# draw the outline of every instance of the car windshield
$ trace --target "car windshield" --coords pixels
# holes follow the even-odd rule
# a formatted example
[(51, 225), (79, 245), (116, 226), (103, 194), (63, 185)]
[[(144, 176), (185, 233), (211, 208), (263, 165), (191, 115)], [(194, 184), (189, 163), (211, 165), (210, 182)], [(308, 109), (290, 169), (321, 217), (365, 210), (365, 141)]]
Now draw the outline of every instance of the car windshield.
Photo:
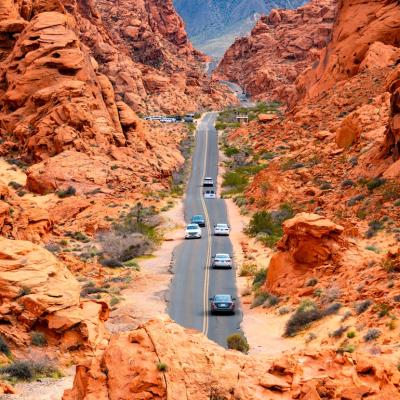
[(193, 222), (195, 220), (203, 220), (203, 216), (201, 215), (196, 215), (192, 217)]
[(190, 224), (192, 225), (188, 225), (187, 228), (189, 230), (196, 230), (198, 229), (198, 225), (194, 224)]
[(215, 295), (214, 300), (214, 301), (218, 301), (218, 302), (222, 301), (223, 302), (227, 302), (231, 301), (231, 296), (229, 295)]
[(205, 177), (204, 180), (212, 180), (212, 178), (210, 177)]
[(223, 229), (228, 228), (226, 224), (217, 224), (216, 228), (217, 227), (218, 228), (222, 228)]
[(214, 258), (223, 259), (228, 259), (231, 257), (227, 254), (216, 254), (216, 257)]

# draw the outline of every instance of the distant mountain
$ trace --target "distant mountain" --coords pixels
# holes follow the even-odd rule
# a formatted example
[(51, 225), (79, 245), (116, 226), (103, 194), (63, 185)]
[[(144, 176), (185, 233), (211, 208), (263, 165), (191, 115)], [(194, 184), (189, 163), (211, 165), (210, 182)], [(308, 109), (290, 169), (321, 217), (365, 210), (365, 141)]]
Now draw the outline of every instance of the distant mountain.
[(265, 0), (174, 0), (175, 7), (186, 23), (186, 29), (191, 40), (197, 48), (215, 57), (221, 57), (227, 48), (234, 42), (235, 38), (245, 35), (250, 31), (261, 14), (265, 14), (274, 8), (296, 8), (304, 4), (307, 0), (277, 0), (273, 1)]

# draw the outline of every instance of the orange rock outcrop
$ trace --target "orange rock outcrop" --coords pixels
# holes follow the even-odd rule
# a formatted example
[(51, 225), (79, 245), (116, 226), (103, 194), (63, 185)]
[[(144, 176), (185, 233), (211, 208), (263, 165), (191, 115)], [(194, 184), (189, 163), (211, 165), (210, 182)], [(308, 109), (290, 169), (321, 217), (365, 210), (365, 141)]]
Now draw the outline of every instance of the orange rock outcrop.
[(338, 5), (338, 11), (331, 39), (328, 45), (321, 53), (319, 63), (309, 68), (299, 79), (296, 85), (297, 96), (292, 99), (293, 106), (302, 98), (308, 99), (321, 95), (340, 81), (348, 79), (362, 72), (395, 64), (399, 58), (398, 46), (400, 35), (400, 11), (397, 0), (361, 1), (341, 0)]
[[(227, 351), (208, 340), (202, 334), (187, 330), (170, 321), (151, 321), (134, 331), (115, 335), (102, 355), (92, 360), (90, 364), (78, 366), (73, 389), (66, 391), (62, 400), (118, 399), (125, 400), (134, 398), (141, 399), (189, 399), (204, 400), (214, 398), (251, 400), (264, 399), (301, 399), (344, 398), (354, 400), (367, 396), (374, 400), (399, 397), (400, 372), (391, 365), (384, 362), (378, 356), (340, 355), (328, 350), (318, 353), (310, 352), (285, 356), (279, 359), (270, 359), (260, 356), (247, 356), (235, 351)], [(163, 363), (164, 369), (158, 368)]]
[(2, 321), (7, 322), (0, 325), (0, 333), (12, 344), (19, 347), (30, 344), (29, 331), (36, 330), (43, 332), (48, 339), (49, 345), (57, 346), (63, 353), (73, 349), (87, 350), (90, 352), (97, 348), (101, 348), (103, 341), (107, 338), (104, 323), (108, 316), (108, 306), (104, 303), (85, 300), (80, 300), (80, 285), (71, 272), (50, 253), (41, 247), (30, 242), (0, 238), (0, 312)]
[(330, 37), (334, 20), (336, 0), (315, 0), (295, 10), (285, 10), (275, 9), (267, 16), (262, 16), (248, 37), (239, 38), (227, 51), (217, 68), (214, 75), (240, 84), (244, 90), (256, 99), (263, 100), (287, 100), (292, 94), (294, 82), (300, 73), (318, 60), (319, 52), (327, 43)]

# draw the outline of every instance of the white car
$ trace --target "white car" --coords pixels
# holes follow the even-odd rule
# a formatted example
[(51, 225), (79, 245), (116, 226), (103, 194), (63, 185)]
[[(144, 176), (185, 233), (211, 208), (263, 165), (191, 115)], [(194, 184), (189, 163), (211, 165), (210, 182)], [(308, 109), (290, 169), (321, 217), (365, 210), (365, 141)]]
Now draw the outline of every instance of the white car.
[(218, 224), (214, 225), (214, 235), (220, 235), (229, 236), (230, 232), (230, 227), (226, 224)]
[(227, 268), (231, 269), (232, 267), (232, 260), (229, 254), (223, 253), (217, 253), (213, 258), (212, 264), (212, 268), (216, 269), (217, 268)]
[(197, 224), (188, 224), (185, 231), (185, 239), (198, 239), (202, 237), (202, 232), (200, 226)]
[(214, 186), (213, 178), (211, 177), (205, 177), (203, 181), (203, 187), (210, 187)]
[(204, 193), (204, 198), (207, 199), (215, 199), (216, 197), (216, 192), (213, 190), (206, 190)]
[(164, 123), (175, 123), (176, 121), (176, 119), (174, 118), (169, 117), (165, 117), (160, 120), (160, 121)]

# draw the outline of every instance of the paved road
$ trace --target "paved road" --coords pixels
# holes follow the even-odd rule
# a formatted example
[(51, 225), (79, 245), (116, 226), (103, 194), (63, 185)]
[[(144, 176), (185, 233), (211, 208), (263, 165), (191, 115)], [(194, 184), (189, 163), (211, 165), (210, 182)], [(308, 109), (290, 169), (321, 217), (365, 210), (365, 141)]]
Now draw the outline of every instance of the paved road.
[(227, 213), (225, 201), (221, 199), (204, 200), (202, 195), (203, 189), (201, 185), (204, 176), (211, 176), (216, 183), (218, 172), (218, 138), (214, 125), (217, 115), (216, 113), (207, 113), (198, 127), (196, 138), (196, 145), (193, 153), (192, 172), (188, 185), (184, 204), (185, 218), (188, 223), (193, 214), (203, 214), (206, 218), (207, 226), (203, 230), (202, 239), (185, 240), (183, 244), (176, 248), (174, 252), (175, 264), (175, 274), (171, 287), (169, 309), (170, 316), (178, 323), (189, 328), (194, 328), (204, 333), (212, 340), (226, 347), (226, 337), (232, 333), (238, 332), (242, 316), (238, 301), (236, 314), (232, 316), (225, 315), (217, 316), (211, 315), (209, 311), (209, 297), (217, 293), (236, 295), (235, 270), (214, 270), (210, 268), (211, 256), (219, 252), (232, 253), (232, 246), (229, 237), (218, 237), (212, 236), (212, 226), (216, 223), (227, 223)]
[(244, 94), (244, 92), (242, 88), (237, 84), (233, 82), (221, 80), (220, 83), (221, 83), (227, 86), (236, 96), (240, 102), (243, 107), (252, 107), (255, 105), (254, 104), (248, 96)]

